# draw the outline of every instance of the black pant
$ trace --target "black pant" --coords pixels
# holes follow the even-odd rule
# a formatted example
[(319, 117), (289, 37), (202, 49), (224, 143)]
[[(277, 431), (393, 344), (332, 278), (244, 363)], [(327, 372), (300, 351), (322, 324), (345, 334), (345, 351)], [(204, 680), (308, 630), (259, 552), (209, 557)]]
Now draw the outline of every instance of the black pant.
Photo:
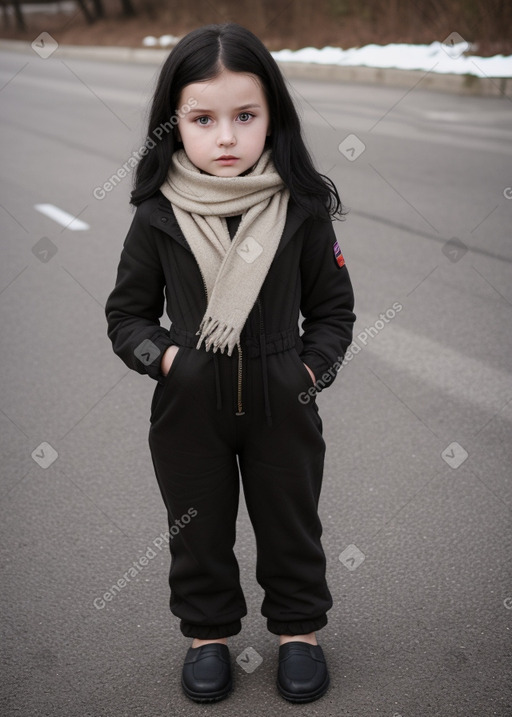
[[(260, 611), (267, 619), (267, 629), (274, 634), (306, 634), (327, 625), (326, 613), (334, 604), (325, 579), (326, 561), (321, 542), (322, 526), (317, 512), (322, 480), (325, 448), (321, 421), (314, 398), (306, 402), (304, 395), (313, 384), (295, 349), (267, 356), (267, 377), (273, 425), (269, 426), (265, 418), (263, 395), (264, 385), (260, 358), (243, 359), (241, 394), (237, 349), (232, 357), (181, 346), (163, 384), (158, 384), (153, 398), (149, 442), (156, 475), (169, 516), (171, 563), (169, 582), (171, 590), (170, 605), (172, 613), (181, 619), (180, 628), (184, 636), (205, 639), (233, 636), (241, 631), (241, 619), (248, 611), (239, 580), (239, 567), (233, 551), (239, 498), (239, 473), (242, 479), (246, 504), (255, 535), (257, 550), (256, 579), (266, 593)], [(244, 415), (236, 416), (241, 397)]]

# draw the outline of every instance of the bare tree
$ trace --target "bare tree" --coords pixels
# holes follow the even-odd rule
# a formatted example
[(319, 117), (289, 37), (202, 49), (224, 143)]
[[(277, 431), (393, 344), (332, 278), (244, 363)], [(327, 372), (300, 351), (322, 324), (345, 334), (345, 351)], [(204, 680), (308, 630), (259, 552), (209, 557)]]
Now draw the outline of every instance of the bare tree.
[(24, 31), (27, 29), (19, 0), (12, 0), (12, 4), (16, 20), (16, 26), (18, 30)]
[(136, 15), (135, 9), (133, 5), (132, 0), (121, 0), (121, 3), (123, 11), (123, 15), (127, 17), (131, 17)]
[(90, 12), (84, 0), (77, 0), (78, 5), (82, 11), (88, 24), (92, 24), (93, 23), (95, 19), (93, 15)]

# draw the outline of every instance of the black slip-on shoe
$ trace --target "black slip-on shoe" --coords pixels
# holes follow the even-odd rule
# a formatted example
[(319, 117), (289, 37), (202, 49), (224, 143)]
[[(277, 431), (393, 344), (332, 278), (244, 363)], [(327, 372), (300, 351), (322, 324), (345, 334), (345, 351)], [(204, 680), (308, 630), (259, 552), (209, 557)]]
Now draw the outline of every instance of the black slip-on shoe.
[(283, 697), (292, 702), (308, 702), (316, 700), (326, 692), (330, 681), (327, 666), (321, 645), (313, 645), (300, 641), (290, 641), (279, 646), (279, 661), (277, 683), (278, 690)]
[(209, 643), (196, 648), (190, 647), (186, 654), (183, 666), (181, 682), (184, 693), (191, 699), (197, 702), (209, 702), (224, 699), (232, 689), (232, 676), (231, 661), (228, 646), (222, 643)]

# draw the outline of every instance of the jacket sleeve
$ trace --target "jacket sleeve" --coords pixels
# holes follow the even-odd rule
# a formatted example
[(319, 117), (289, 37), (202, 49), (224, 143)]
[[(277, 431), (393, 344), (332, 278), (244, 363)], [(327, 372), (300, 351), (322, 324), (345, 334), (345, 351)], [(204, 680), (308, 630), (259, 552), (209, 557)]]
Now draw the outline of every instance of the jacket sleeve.
[(304, 241), (301, 258), (301, 281), (302, 287), (301, 312), (304, 317), (301, 358), (311, 369), (315, 375), (317, 391), (320, 391), (330, 385), (336, 377), (345, 353), (352, 341), (353, 327), (356, 317), (353, 312), (354, 304), (354, 294), (348, 271), (338, 246), (332, 223), (326, 214), (326, 219), (311, 219), (309, 231)]
[(163, 313), (165, 278), (149, 221), (150, 213), (148, 208), (141, 204), (137, 209), (122, 249), (115, 286), (107, 300), (105, 310), (108, 326), (107, 333), (112, 343), (114, 352), (121, 358), (128, 367), (142, 374), (146, 373), (156, 380), (161, 379), (162, 375), (160, 367), (161, 357), (168, 346), (172, 344), (168, 330), (160, 326), (159, 320)]

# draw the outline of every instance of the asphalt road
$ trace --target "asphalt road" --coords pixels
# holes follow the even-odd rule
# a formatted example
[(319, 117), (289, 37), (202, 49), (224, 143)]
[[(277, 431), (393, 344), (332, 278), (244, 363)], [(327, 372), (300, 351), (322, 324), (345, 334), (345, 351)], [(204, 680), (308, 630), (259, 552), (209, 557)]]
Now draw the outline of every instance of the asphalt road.
[[(3, 715), (69, 717), (201, 715), (347, 715), (351, 717), (508, 716), (512, 714), (511, 670), (512, 344), (512, 98), (471, 98), (422, 91), (420, 83), (407, 89), (292, 81), (318, 167), (337, 183), (349, 214), (336, 230), (355, 287), (357, 320), (353, 349), (335, 384), (318, 397), (328, 451), (320, 508), (329, 584), (335, 603), (319, 636), (329, 664), (332, 687), (322, 699), (309, 705), (290, 705), (276, 693), (277, 637), (268, 633), (259, 610), (263, 594), (255, 579), (255, 542), (242, 498), (236, 550), (249, 609), (242, 632), (229, 640), (235, 667), (235, 692), (223, 703), (202, 707), (182, 696), (179, 680), (184, 653), (189, 644), (168, 608), (168, 552), (160, 537), (167, 524), (146, 444), (153, 381), (128, 370), (110, 350), (103, 310), (132, 213), (128, 204), (131, 175), (99, 200), (94, 195), (143, 142), (146, 106), (156, 75), (156, 67), (41, 58), (30, 52), (0, 54), (1, 188), (0, 214), (3, 259), (0, 266), (2, 503), (0, 535), (3, 676), (0, 707)], [(34, 207), (52, 204), (87, 224), (63, 226)], [(249, 647), (259, 654), (251, 672), (241, 665)], [(132, 566), (134, 577), (116, 592), (111, 588)]]

